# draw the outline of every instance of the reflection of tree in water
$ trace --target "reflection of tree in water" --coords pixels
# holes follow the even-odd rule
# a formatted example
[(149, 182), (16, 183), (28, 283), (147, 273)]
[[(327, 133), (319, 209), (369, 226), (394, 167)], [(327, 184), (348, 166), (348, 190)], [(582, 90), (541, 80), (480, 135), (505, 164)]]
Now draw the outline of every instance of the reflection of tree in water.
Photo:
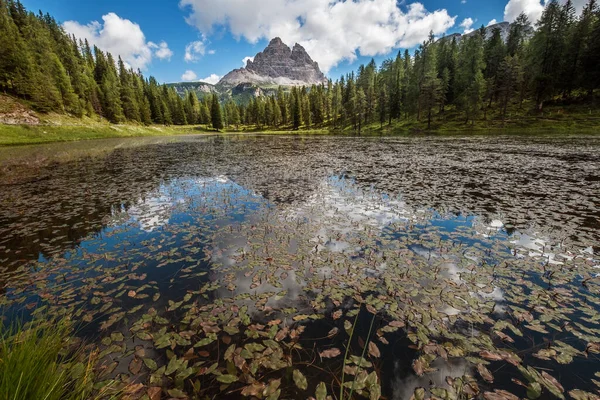
[(189, 140), (177, 143), (147, 145), (135, 148), (117, 149), (106, 155), (49, 165), (39, 170), (38, 179), (4, 185), (0, 193), (0, 258), (6, 266), (18, 260), (36, 260), (40, 253), (48, 257), (74, 245), (83, 237), (100, 231), (114, 210), (130, 206), (156, 189), (161, 184), (180, 177), (208, 177), (222, 175), (280, 205), (304, 202), (314, 192), (323, 178), (344, 172), (360, 186), (376, 188), (391, 195), (400, 194), (406, 202), (414, 206), (431, 206), (443, 213), (451, 211), (502, 216), (509, 229), (525, 230), (532, 225), (579, 244), (598, 241), (598, 205), (593, 194), (600, 192), (600, 182), (597, 178), (600, 149), (597, 139), (502, 139), (402, 139), (380, 138), (358, 140), (354, 138), (257, 137), (244, 136), (195, 141)]

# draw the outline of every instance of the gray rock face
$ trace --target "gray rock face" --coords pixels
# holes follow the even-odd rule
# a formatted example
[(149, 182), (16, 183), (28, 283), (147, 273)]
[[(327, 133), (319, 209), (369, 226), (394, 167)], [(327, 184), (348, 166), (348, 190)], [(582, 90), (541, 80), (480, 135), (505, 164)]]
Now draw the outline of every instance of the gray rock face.
[(170, 83), (166, 85), (175, 89), (176, 91), (182, 98), (186, 96), (188, 92), (195, 92), (198, 98), (200, 99), (210, 94), (217, 93), (215, 86), (204, 82), (181, 82), (177, 83)]
[(264, 50), (256, 55), (253, 61), (248, 61), (245, 68), (233, 70), (222, 78), (218, 85), (222, 86), (231, 87), (247, 83), (263, 85), (299, 86), (326, 83), (327, 79), (320, 70), (317, 62), (314, 62), (303, 47), (297, 43), (291, 50), (280, 38), (274, 38)]
[[(501, 36), (504, 42), (508, 41), (508, 37), (510, 32), (510, 23), (506, 22), (502, 22), (502, 23), (495, 24), (490, 26), (486, 28), (486, 37), (485, 39), (487, 40), (491, 38), (495, 29), (499, 29), (500, 31)], [(468, 37), (469, 37), (475, 34), (477, 34), (477, 30), (474, 31), (466, 35), (463, 36)]]
[[(507, 42), (510, 31), (511, 24), (507, 22), (502, 22), (497, 24), (491, 25), (486, 28), (486, 36), (485, 40), (491, 38), (495, 29), (499, 29), (501, 36), (505, 43)], [(468, 38), (474, 35), (478, 34), (479, 29), (475, 29), (474, 31), (464, 35), (459, 33), (456, 33), (446, 36), (440, 40), (452, 41), (455, 37), (458, 42), (464, 38)]]

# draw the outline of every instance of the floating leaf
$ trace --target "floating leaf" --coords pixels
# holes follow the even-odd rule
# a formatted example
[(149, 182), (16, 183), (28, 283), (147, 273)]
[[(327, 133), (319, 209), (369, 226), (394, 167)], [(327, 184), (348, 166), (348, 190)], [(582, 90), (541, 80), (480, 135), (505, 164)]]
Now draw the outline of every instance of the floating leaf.
[(238, 381), (238, 377), (235, 375), (227, 374), (225, 375), (221, 375), (217, 377), (217, 380), (222, 383), (229, 384), (233, 383)]
[(341, 355), (341, 351), (337, 348), (333, 348), (320, 352), (322, 353), (319, 353), (321, 358), (334, 358), (340, 355)]
[(140, 371), (142, 367), (142, 360), (136, 357), (134, 357), (131, 361), (128, 368), (130, 372), (134, 375), (137, 375)]
[(308, 386), (308, 383), (306, 378), (299, 370), (295, 369), (294, 368), (293, 375), (292, 373), (294, 382), (298, 388), (302, 390), (306, 390)]
[(562, 399), (565, 397), (561, 394), (564, 393), (564, 389), (562, 385), (553, 376), (549, 375), (546, 371), (542, 371), (541, 375), (542, 375), (544, 386), (550, 390), (553, 394)]
[(477, 369), (481, 377), (485, 380), (490, 383), (493, 383), (494, 379), (492, 374), (485, 366), (481, 364), (477, 364)]
[(146, 394), (147, 394), (150, 400), (160, 400), (161, 396), (162, 389), (159, 387), (149, 387), (147, 390)]
[(374, 342), (370, 341), (368, 345), (369, 353), (372, 356), (376, 358), (378, 358), (382, 355), (381, 354), (378, 347), (377, 346)]
[(153, 371), (157, 369), (158, 367), (156, 361), (150, 358), (144, 358), (143, 361), (147, 368), (148, 368)]
[(316, 400), (326, 400), (327, 394), (327, 388), (324, 382), (321, 382), (317, 385), (315, 394)]
[(169, 389), (167, 392), (171, 397), (176, 398), (182, 398), (180, 399), (186, 398), (188, 397), (186, 393), (183, 391), (179, 389)]

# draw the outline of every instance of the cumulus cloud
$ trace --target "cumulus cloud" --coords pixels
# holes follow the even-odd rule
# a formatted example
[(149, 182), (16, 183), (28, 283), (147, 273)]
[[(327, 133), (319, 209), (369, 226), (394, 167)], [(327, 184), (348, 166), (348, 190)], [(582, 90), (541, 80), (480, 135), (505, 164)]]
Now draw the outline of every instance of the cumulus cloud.
[[(547, 0), (542, 1), (540, 0), (509, 0), (505, 8), (504, 15), (504, 20), (508, 22), (513, 22), (521, 13), (525, 13), (533, 24), (539, 20), (546, 6), (550, 2)], [(589, 0), (573, 0), (572, 2), (578, 15), (583, 9)], [(560, 0), (560, 4), (564, 4), (567, 0)]]
[(215, 74), (211, 74), (209, 77), (202, 79), (201, 79), (198, 81), (208, 83), (214, 85), (218, 83), (220, 81), (221, 77)]
[(531, 22), (534, 23), (540, 18), (542, 14), (544, 9), (544, 5), (538, 0), (509, 0), (505, 8), (504, 13), (504, 20), (508, 22), (513, 22), (521, 13), (525, 13), (528, 17)]
[(247, 65), (248, 61), (254, 61), (254, 57), (248, 56), (246, 57), (244, 57), (242, 61), (244, 68)]
[(323, 70), (327, 71), (343, 60), (354, 61), (358, 55), (371, 56), (389, 53), (393, 49), (401, 47), (410, 48), (426, 40), (431, 31), (436, 35), (441, 35), (454, 25), (456, 17), (450, 16), (446, 10), (427, 11), (422, 3), (413, 3), (407, 6), (402, 6), (395, 0), (180, 0), (180, 6), (189, 12), (186, 21), (205, 35), (210, 35), (216, 27), (227, 27), (236, 38), (244, 38), (251, 43), (255, 43), (262, 39), (270, 39), (278, 36), (289, 45), (300, 43), (320, 65)]
[(494, 25), (496, 25), (498, 23), (496, 19), (492, 19), (487, 25), (487, 27)]
[(193, 81), (197, 79), (197, 76), (195, 72), (191, 70), (187, 70), (181, 77), (182, 81)]
[(464, 34), (467, 34), (473, 32), (473, 31), (472, 27), (475, 21), (471, 18), (466, 18), (461, 22), (460, 27), (464, 29)]
[(152, 42), (147, 43), (152, 49), (156, 49), (154, 54), (158, 58), (162, 60), (170, 60), (173, 54), (173, 52), (169, 49), (168, 45), (165, 41), (161, 41), (158, 45)]
[(206, 51), (206, 46), (204, 40), (195, 41), (190, 43), (186, 46), (184, 58), (186, 62), (195, 62), (199, 60), (201, 56), (205, 55)]
[(86, 25), (83, 25), (76, 21), (66, 21), (63, 25), (66, 32), (81, 39), (87, 39), (90, 45), (94, 45), (104, 51), (112, 53), (115, 58), (120, 55), (129, 67), (136, 69), (145, 69), (155, 55), (158, 59), (169, 59), (172, 54), (166, 42), (162, 41), (158, 45), (152, 42), (147, 42), (144, 34), (139, 25), (127, 19), (123, 19), (114, 13), (108, 13), (102, 17), (103, 22), (93, 21)]

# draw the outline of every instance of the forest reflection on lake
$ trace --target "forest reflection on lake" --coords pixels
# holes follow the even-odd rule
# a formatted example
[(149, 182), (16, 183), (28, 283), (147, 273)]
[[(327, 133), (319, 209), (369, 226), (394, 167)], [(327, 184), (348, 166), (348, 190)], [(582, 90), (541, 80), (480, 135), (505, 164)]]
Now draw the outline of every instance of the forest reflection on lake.
[(419, 386), (440, 398), (491, 396), (581, 396), (599, 391), (600, 346), (598, 282), (600, 227), (600, 137), (467, 137), (375, 138), (268, 136), (256, 135), (107, 141), (0, 149), (0, 280), (3, 286), (2, 309), (7, 319), (36, 312), (68, 313), (81, 324), (79, 334), (101, 346), (104, 379), (133, 380), (200, 396), (305, 398), (325, 393), (338, 398), (343, 377), (347, 395), (408, 399)]

